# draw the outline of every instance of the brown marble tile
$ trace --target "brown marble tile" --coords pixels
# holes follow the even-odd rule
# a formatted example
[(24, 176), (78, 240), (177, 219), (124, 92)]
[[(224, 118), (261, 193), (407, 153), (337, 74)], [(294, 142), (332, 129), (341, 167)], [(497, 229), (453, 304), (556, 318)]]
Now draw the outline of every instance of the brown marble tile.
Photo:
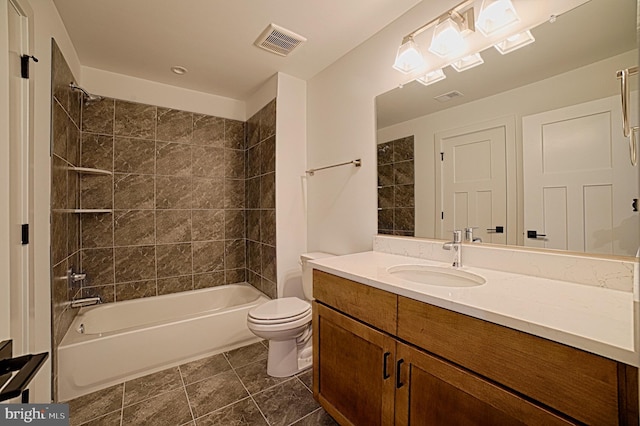
[(296, 376), (311, 392), (313, 388), (313, 370), (309, 369), (305, 371), (305, 372), (297, 374)]
[(116, 173), (114, 176), (114, 207), (117, 209), (153, 209), (155, 205), (155, 177), (150, 175), (126, 174)]
[(224, 159), (225, 165), (224, 176), (227, 178), (244, 179), (245, 175), (245, 152), (240, 150), (226, 149), (224, 151)]
[(225, 166), (224, 157), (224, 149), (210, 146), (194, 146), (192, 150), (192, 172), (193, 176), (201, 177), (216, 178), (224, 177)]
[(393, 142), (387, 142), (383, 143), (377, 145), (377, 166), (393, 163)]
[(255, 145), (261, 141), (260, 134), (260, 112), (258, 112), (246, 121), (246, 147), (249, 148)]
[(156, 107), (154, 106), (120, 100), (115, 100), (114, 129), (114, 134), (121, 136), (145, 139), (155, 139), (156, 112)]
[(122, 425), (150, 426), (181, 425), (193, 420), (189, 407), (189, 403), (183, 388), (179, 388), (174, 390), (164, 393), (136, 404), (125, 407), (123, 411)]
[(398, 230), (409, 231), (415, 229), (415, 212), (413, 208), (395, 208), (394, 211), (394, 230)]
[(71, 425), (77, 425), (83, 423), (105, 413), (113, 412), (121, 408), (122, 404), (123, 390), (123, 384), (120, 384), (68, 401), (69, 407), (69, 412), (71, 419)]
[(89, 103), (85, 102), (82, 106), (82, 132), (96, 133), (110, 135), (114, 134), (114, 111), (115, 103), (114, 99), (108, 98), (102, 98), (104, 99)]
[(170, 177), (158, 176), (156, 179), (156, 209), (190, 209), (192, 205), (192, 185), (191, 178), (187, 177)]
[(393, 161), (396, 162), (410, 160), (414, 158), (414, 137), (412, 136), (399, 139), (393, 141)]
[(392, 234), (392, 235), (399, 236), (406, 236), (411, 237), (415, 236), (413, 231), (394, 230)]
[(57, 155), (52, 155), (52, 178), (51, 201), (52, 209), (63, 209), (67, 207), (67, 182), (68, 174), (67, 172), (68, 164)]
[(71, 254), (79, 251), (81, 246), (80, 239), (80, 218), (78, 214), (75, 214), (68, 218), (67, 239), (68, 240), (67, 244), (68, 253)]
[(262, 360), (266, 360), (268, 355), (268, 349), (260, 342), (256, 342), (256, 343), (249, 345), (230, 351), (223, 353), (233, 368), (237, 369), (249, 364)]
[(228, 371), (186, 386), (186, 389), (191, 407), (196, 418), (221, 408), (248, 396), (247, 392), (233, 371)]
[(157, 110), (157, 120), (156, 139), (160, 141), (181, 142), (190, 143), (191, 141), (193, 130), (193, 114), (189, 112), (158, 107)]
[(191, 221), (191, 210), (156, 210), (156, 239), (158, 244), (185, 242), (191, 241), (192, 230)]
[(113, 264), (114, 264), (113, 249), (111, 248), (103, 248), (101, 249), (83, 249), (81, 252), (81, 257), (82, 271), (87, 274), (87, 279), (83, 285), (84, 286), (100, 286), (115, 283), (114, 269)]
[[(65, 260), (52, 267), (52, 286), (51, 291), (52, 305), (53, 313), (52, 311), (53, 318), (58, 318), (68, 306), (67, 302), (69, 301), (68, 292), (68, 282), (67, 278), (68, 264), (66, 260)], [(60, 341), (64, 335), (60, 335)]]
[(260, 218), (261, 240), (263, 243), (274, 246), (276, 245), (276, 213), (275, 209), (270, 209), (268, 210), (260, 210)]
[(261, 157), (261, 164), (260, 169), (262, 174), (268, 173), (276, 171), (276, 139), (275, 135), (268, 138), (263, 142), (261, 144), (262, 148), (260, 153)]
[(193, 290), (193, 275), (187, 275), (185, 276), (174, 277), (166, 278), (158, 278), (157, 283), (158, 295), (168, 294), (187, 291)]
[(156, 280), (146, 280), (144, 281), (137, 281), (124, 283), (115, 285), (116, 299), (117, 302), (122, 301), (155, 296), (157, 295), (156, 288)]
[(385, 186), (387, 187), (378, 188), (378, 208), (393, 208), (394, 204), (394, 191), (395, 186)]
[(194, 285), (194, 289), (200, 289), (214, 287), (226, 284), (225, 283), (225, 273), (222, 271), (213, 272), (203, 273), (193, 275)]
[(150, 245), (155, 244), (155, 212), (152, 210), (116, 210), (114, 213), (114, 237), (116, 246), (131, 246)]
[(244, 122), (236, 120), (225, 119), (225, 147), (234, 149), (245, 150), (245, 126)]
[(261, 155), (261, 149), (263, 144), (260, 143), (253, 146), (247, 150), (246, 174), (247, 178), (253, 178), (261, 174), (261, 164), (262, 160)]
[(151, 174), (155, 174), (155, 142), (151, 140), (136, 139), (120, 137), (114, 138), (114, 171), (122, 173)]
[(193, 242), (193, 269), (194, 273), (208, 272), (224, 269), (224, 241), (213, 241), (209, 242)]
[(66, 160), (67, 152), (67, 147), (68, 131), (70, 120), (62, 106), (55, 100), (52, 103), (52, 133), (53, 153)]
[(191, 176), (191, 154), (192, 146), (182, 143), (178, 143), (156, 142), (156, 173), (159, 175), (182, 176)]
[(399, 185), (395, 187), (395, 207), (414, 207), (414, 185)]
[(231, 367), (223, 354), (218, 354), (180, 365), (179, 369), (185, 384), (186, 385), (214, 376), (223, 372), (229, 371)]
[(201, 417), (196, 420), (197, 426), (258, 426), (267, 424), (261, 413), (251, 398), (245, 398), (245, 399)]
[(394, 210), (392, 208), (386, 209), (378, 210), (378, 233), (384, 233), (380, 231), (387, 230), (393, 230), (393, 214)]
[(157, 268), (157, 278), (163, 278), (183, 275), (192, 273), (192, 252), (190, 243), (186, 243), (184, 244), (174, 244), (158, 245), (156, 246)]
[(225, 214), (224, 210), (192, 210), (192, 241), (200, 241), (221, 240), (225, 239), (224, 230), (224, 214)]
[(156, 278), (155, 250), (155, 246), (139, 246), (135, 247), (115, 247), (115, 275), (116, 283), (147, 280)]
[(67, 151), (66, 158), (72, 165), (77, 166), (80, 164), (80, 132), (74, 123), (70, 123), (68, 128), (67, 139)]
[(261, 210), (254, 209), (252, 210), (246, 210), (247, 219), (246, 220), (247, 224), (246, 227), (247, 239), (260, 242), (261, 240), (260, 218), (261, 214)]
[(405, 161), (393, 164), (394, 176), (394, 183), (397, 185), (410, 184), (414, 184), (414, 166), (413, 161)]
[(224, 191), (224, 207), (227, 209), (237, 209), (244, 208), (245, 204), (245, 181), (243, 180), (226, 179), (224, 184), (225, 186)]
[(194, 178), (193, 179), (193, 190), (192, 199), (194, 209), (220, 209), (224, 208), (225, 194), (225, 189), (224, 180), (220, 179)]
[(275, 135), (276, 125), (276, 99), (274, 99), (261, 109), (260, 114), (260, 140), (262, 141), (267, 138), (271, 136)]
[(389, 186), (394, 185), (394, 173), (393, 164), (384, 165), (378, 166), (378, 186)]
[(81, 214), (81, 225), (82, 247), (87, 248), (109, 247), (113, 246), (113, 214), (105, 213), (99, 214)]
[(245, 267), (245, 240), (239, 239), (237, 240), (229, 240), (225, 241), (225, 269), (236, 269)]
[(178, 367), (173, 367), (135, 379), (125, 382), (124, 397), (123, 403), (125, 407), (130, 405), (178, 388), (182, 386), (182, 383)]
[(261, 277), (260, 288), (261, 291), (266, 295), (272, 299), (276, 299), (277, 297), (277, 286), (275, 282), (270, 281), (263, 277)]
[(68, 253), (68, 218), (71, 216), (67, 213), (54, 212), (51, 213), (51, 240), (52, 260), (52, 264), (57, 264), (66, 258)]
[(226, 239), (234, 239), (245, 238), (245, 217), (244, 210), (224, 210), (224, 234)]
[(258, 361), (251, 363), (236, 369), (236, 372), (243, 384), (251, 395), (255, 394), (284, 381), (289, 379), (288, 377), (284, 378), (271, 377), (267, 373), (267, 359), (263, 359)]
[(260, 192), (260, 177), (253, 178), (245, 180), (245, 198), (246, 196), (245, 204), (248, 209), (256, 209), (260, 208), (261, 195)]
[(86, 423), (83, 423), (82, 426), (120, 426), (121, 422), (122, 414), (122, 409), (117, 410), (92, 420)]
[(262, 276), (267, 279), (273, 282), (276, 282), (276, 251), (275, 247), (267, 245), (262, 245)]
[(247, 241), (247, 267), (254, 272), (259, 274), (261, 273), (262, 251), (262, 244), (252, 241)]
[(261, 176), (260, 203), (260, 207), (264, 209), (267, 208), (275, 208), (275, 173), (269, 173)]
[(262, 291), (261, 283), (261, 279), (259, 275), (251, 270), (247, 269), (247, 275), (246, 273), (248, 283), (260, 291)]
[(338, 423), (322, 408), (318, 409), (295, 423), (291, 426), (338, 426)]
[(241, 283), (246, 282), (246, 268), (236, 269), (228, 269), (228, 267), (225, 271), (225, 284), (230, 284)]
[(110, 303), (115, 302), (115, 284), (108, 285), (91, 287), (82, 287), (82, 298), (98, 297), (102, 298), (101, 299), (102, 303)]
[(67, 172), (67, 197), (66, 205), (68, 209), (72, 209), (79, 208), (80, 204), (80, 185), (81, 175), (75, 171), (69, 170)]
[(296, 379), (292, 379), (255, 395), (253, 397), (258, 406), (267, 419), (270, 425), (279, 426), (285, 426), (316, 410), (319, 406), (308, 389)]
[(113, 206), (113, 176), (87, 175), (83, 175), (80, 180), (80, 206), (84, 209), (111, 209)]
[(193, 114), (193, 132), (192, 143), (196, 145), (206, 145), (218, 147), (224, 147), (224, 120), (223, 118), (197, 114)]
[(81, 143), (81, 159), (80, 163), (84, 167), (94, 168), (111, 171), (113, 170), (113, 136), (111, 136), (87, 133), (83, 133)]
[(63, 55), (55, 41), (52, 38), (51, 49), (51, 54), (52, 94), (68, 111), (70, 109), (69, 96), (70, 91), (69, 84), (70, 82), (75, 80), (71, 71)]

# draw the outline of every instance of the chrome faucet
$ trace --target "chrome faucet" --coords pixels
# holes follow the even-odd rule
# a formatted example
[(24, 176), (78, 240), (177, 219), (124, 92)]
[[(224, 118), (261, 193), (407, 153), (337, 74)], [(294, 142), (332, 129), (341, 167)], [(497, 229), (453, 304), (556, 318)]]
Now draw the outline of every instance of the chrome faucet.
[(473, 230), (477, 228), (478, 227), (468, 227), (464, 229), (465, 233), (465, 237), (464, 241), (472, 243), (473, 242), (482, 242), (482, 239), (478, 237), (474, 237), (473, 234)]
[(447, 242), (443, 244), (443, 249), (448, 250), (454, 249), (454, 259), (452, 265), (455, 269), (462, 266), (461, 254), (462, 230), (454, 230), (453, 233), (453, 241)]

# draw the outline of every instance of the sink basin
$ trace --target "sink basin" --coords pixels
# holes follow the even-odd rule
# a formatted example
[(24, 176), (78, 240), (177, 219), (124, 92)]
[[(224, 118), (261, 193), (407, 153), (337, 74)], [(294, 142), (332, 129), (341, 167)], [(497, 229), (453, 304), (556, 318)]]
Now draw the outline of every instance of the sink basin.
[(387, 272), (396, 277), (406, 280), (422, 284), (437, 286), (452, 287), (470, 287), (483, 285), (486, 281), (483, 277), (469, 272), (449, 268), (425, 265), (397, 265), (388, 268)]

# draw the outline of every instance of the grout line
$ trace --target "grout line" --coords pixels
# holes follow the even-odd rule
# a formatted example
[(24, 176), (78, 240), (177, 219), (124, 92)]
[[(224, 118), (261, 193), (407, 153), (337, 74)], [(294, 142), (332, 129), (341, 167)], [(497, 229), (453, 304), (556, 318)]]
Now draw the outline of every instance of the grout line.
[(195, 425), (195, 420), (196, 418), (193, 411), (187, 390), (186, 389), (186, 385), (180, 366), (177, 366), (178, 369), (184, 392), (186, 396), (188, 406), (191, 414), (192, 420)]
[[(267, 425), (271, 425), (271, 424), (262, 410), (255, 400), (252, 393), (248, 390), (243, 381), (242, 381), (237, 373), (236, 369), (229, 360), (226, 354), (227, 353), (223, 353), (230, 365), (232, 370), (243, 387), (262, 416), (265, 421)], [(247, 364), (245, 365), (249, 365), (251, 364)]]
[(123, 384), (122, 401), (120, 411), (121, 411), (120, 420), (120, 426), (122, 426), (124, 421), (124, 406), (126, 387), (126, 380)]

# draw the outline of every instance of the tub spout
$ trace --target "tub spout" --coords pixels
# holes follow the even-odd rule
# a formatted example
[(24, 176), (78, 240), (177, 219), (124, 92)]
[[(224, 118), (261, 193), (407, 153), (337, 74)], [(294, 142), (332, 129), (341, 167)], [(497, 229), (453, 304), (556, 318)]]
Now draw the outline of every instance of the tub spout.
[(78, 299), (71, 301), (71, 307), (74, 308), (78, 308), (88, 306), (96, 305), (102, 303), (102, 299), (98, 296), (96, 297), (92, 297), (88, 298)]

